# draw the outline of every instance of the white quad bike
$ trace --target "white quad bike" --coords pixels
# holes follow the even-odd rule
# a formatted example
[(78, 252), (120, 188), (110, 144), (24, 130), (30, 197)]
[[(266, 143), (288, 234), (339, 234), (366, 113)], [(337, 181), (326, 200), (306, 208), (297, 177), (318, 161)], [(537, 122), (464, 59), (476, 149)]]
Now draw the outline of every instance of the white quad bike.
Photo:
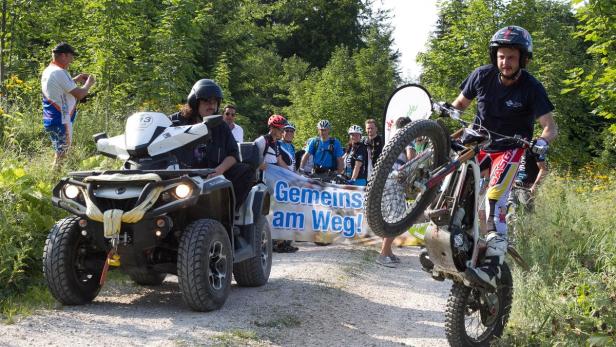
[[(184, 147), (209, 137), (210, 129), (222, 122), (222, 115), (206, 117), (203, 122), (195, 125), (175, 126), (163, 113), (142, 112), (131, 115), (127, 120), (125, 133), (111, 138), (103, 133), (94, 136), (98, 152), (104, 155), (124, 160), (122, 170), (71, 172), (53, 188), (52, 201), (54, 205), (69, 211), (72, 215), (57, 222), (50, 231), (44, 247), (43, 266), (46, 282), (53, 296), (64, 305), (76, 305), (89, 303), (96, 297), (105, 281), (109, 269), (120, 269), (139, 285), (160, 285), (168, 273), (177, 275), (183, 299), (190, 308), (197, 311), (211, 311), (219, 308), (225, 303), (231, 288), (232, 273), (239, 286), (262, 286), (268, 281), (272, 262), (272, 246), (271, 233), (265, 217), (269, 211), (269, 193), (262, 181), (253, 186), (243, 205), (235, 209), (233, 185), (223, 176), (206, 178), (214, 169), (180, 169), (175, 154)], [(257, 175), (259, 156), (255, 143), (243, 143), (239, 145), (243, 163), (249, 164)]]

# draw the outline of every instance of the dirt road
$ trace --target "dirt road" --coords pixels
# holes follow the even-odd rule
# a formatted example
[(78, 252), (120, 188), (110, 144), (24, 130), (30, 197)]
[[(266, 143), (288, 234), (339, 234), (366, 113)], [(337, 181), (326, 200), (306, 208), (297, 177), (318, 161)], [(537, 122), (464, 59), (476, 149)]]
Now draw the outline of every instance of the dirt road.
[(190, 311), (182, 301), (175, 276), (168, 276), (162, 286), (154, 288), (140, 287), (127, 280), (117, 280), (107, 284), (93, 304), (42, 311), (11, 325), (0, 325), (0, 346), (272, 346), (376, 346), (403, 345), (436, 347), (446, 345), (444, 330), (444, 309), (450, 282), (435, 282), (419, 268), (418, 248), (401, 248), (394, 251), (402, 258), (402, 264), (393, 270), (375, 264), (376, 248), (356, 245), (335, 245), (319, 247), (309, 243), (299, 243), (300, 251), (294, 254), (275, 254), (270, 280), (265, 286), (257, 288), (241, 288), (234, 285), (227, 301), (222, 309), (214, 312), (200, 313)]

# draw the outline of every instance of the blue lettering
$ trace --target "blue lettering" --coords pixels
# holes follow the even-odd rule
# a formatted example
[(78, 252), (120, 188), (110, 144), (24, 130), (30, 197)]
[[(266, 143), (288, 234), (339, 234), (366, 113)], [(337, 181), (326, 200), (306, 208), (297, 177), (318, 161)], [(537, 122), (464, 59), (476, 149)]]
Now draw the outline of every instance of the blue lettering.
[(345, 217), (344, 220), (344, 224), (343, 228), (344, 230), (343, 235), (346, 237), (353, 237), (355, 233), (355, 218), (353, 217)]
[(303, 213), (293, 212), (287, 212), (286, 215), (285, 223), (285, 227), (288, 229), (299, 229), (303, 230), (304, 228), (304, 219), (305, 217)]
[(331, 195), (330, 193), (326, 191), (322, 191), (321, 194), (321, 204), (325, 206), (331, 206)]
[(355, 209), (358, 209), (363, 207), (363, 194), (359, 193), (353, 193), (351, 196), (352, 200), (352, 204), (350, 204), (351, 207)]
[(287, 196), (286, 188), (288, 188), (288, 183), (285, 181), (277, 181), (275, 187), (275, 197), (276, 201), (282, 202), (286, 201), (288, 197)]
[(284, 213), (280, 211), (275, 211), (273, 214), (272, 226), (275, 228), (283, 228), (284, 226)]
[(324, 212), (325, 211), (320, 211), (312, 210), (312, 229), (315, 231), (327, 231), (329, 227), (330, 215), (331, 215), (330, 211)]
[(300, 189), (296, 187), (291, 187), (289, 190), (288, 194), (288, 198), (291, 203), (299, 203), (300, 201)]
[[(342, 231), (343, 218), (341, 216), (337, 215), (336, 215), (332, 217), (331, 222), (331, 227), (332, 231), (338, 233)], [(349, 217), (345, 217), (344, 219), (348, 218)]]
[(302, 189), (301, 192), (301, 203), (307, 205), (311, 205), (316, 202), (318, 201), (319, 195), (318, 191), (311, 189)]

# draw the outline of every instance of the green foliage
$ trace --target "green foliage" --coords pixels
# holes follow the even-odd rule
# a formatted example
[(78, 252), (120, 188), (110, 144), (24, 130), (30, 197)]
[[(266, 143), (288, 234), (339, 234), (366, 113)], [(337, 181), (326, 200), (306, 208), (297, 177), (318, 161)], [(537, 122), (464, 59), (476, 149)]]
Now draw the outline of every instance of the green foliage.
[(522, 216), (515, 228), (515, 237), (518, 249), (533, 268), (529, 273), (514, 272), (515, 298), (512, 310), (512, 317), (504, 344), (527, 345), (587, 345), (607, 346), (616, 343), (616, 258), (616, 235), (613, 228), (616, 209), (613, 202), (616, 197), (616, 184), (614, 171), (601, 174), (595, 167), (586, 169), (579, 177), (552, 177), (540, 191), (534, 213)]

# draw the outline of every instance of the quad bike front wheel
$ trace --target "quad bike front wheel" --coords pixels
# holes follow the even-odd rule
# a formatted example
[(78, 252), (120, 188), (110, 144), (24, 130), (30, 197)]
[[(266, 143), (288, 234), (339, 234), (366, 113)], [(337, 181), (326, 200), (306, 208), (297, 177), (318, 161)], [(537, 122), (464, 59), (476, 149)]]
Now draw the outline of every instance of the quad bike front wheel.
[(79, 217), (71, 216), (57, 222), (50, 231), (45, 243), (43, 255), (43, 268), (44, 276), (51, 294), (61, 303), (65, 305), (79, 305), (91, 302), (99, 293), (101, 286), (99, 282), (106, 258), (106, 253), (95, 249), (87, 233), (82, 233), (78, 225)]
[(512, 302), (513, 292), (512, 276), (507, 263), (502, 263), (501, 268), (501, 278), (497, 280), (497, 291), (490, 292), (468, 287), (455, 281), (451, 290), (447, 304), (445, 328), (448, 341), (451, 346), (467, 346), (471, 347), (482, 346), (489, 346), (492, 340), (501, 336), (508, 320)]
[[(421, 120), (412, 123), (399, 130), (387, 144), (382, 152), (366, 187), (365, 208), (368, 225), (375, 234), (382, 237), (395, 237), (407, 231), (433, 200), (438, 190), (438, 186), (428, 188), (425, 184), (430, 176), (430, 172), (446, 162), (449, 149), (447, 134), (440, 124), (432, 120)], [(406, 161), (406, 150), (411, 146), (417, 154), (410, 160)]]
[(234, 265), (233, 272), (236, 281), (239, 286), (252, 287), (261, 286), (267, 283), (271, 271), (272, 261), (272, 243), (271, 232), (265, 216), (261, 216), (255, 227), (257, 229), (256, 238), (259, 243), (256, 256), (240, 262)]
[(189, 307), (196, 311), (210, 311), (220, 308), (225, 302), (230, 292), (233, 266), (233, 253), (229, 237), (223, 225), (217, 221), (208, 219), (199, 219), (187, 226), (180, 239), (178, 254), (178, 281), (184, 300)]

